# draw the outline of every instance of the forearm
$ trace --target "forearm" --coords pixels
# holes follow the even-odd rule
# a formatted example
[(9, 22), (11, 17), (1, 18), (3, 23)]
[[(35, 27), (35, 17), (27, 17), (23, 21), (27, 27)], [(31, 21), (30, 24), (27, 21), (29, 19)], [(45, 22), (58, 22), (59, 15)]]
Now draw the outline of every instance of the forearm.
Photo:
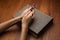
[(28, 30), (28, 25), (23, 24), (22, 27), (21, 36), (20, 40), (26, 40), (26, 38)]
[(20, 21), (20, 18), (22, 17), (17, 17), (15, 18), (14, 18), (8, 21), (4, 22), (0, 24), (0, 33), (7, 29), (7, 28), (12, 27), (10, 26), (14, 24), (19, 21)]

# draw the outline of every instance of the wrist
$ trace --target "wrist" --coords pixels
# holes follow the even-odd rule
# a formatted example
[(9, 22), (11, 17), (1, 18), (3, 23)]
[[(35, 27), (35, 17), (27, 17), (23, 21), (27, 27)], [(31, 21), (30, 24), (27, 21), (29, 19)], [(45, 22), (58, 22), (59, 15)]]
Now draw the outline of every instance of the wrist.
[(26, 23), (22, 23), (22, 26), (28, 26), (28, 24)]
[(17, 20), (15, 21), (21, 21), (21, 18), (23, 18), (19, 16), (13, 19)]
[(23, 23), (22, 24), (22, 29), (27, 29), (28, 27), (28, 25)]

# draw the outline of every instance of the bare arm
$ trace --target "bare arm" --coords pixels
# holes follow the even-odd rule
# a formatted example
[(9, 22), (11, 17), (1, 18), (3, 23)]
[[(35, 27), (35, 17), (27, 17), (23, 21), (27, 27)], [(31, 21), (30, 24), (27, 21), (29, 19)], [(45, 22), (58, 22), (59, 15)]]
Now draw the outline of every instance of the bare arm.
[(33, 17), (34, 11), (33, 9), (33, 11), (29, 10), (28, 9), (28, 13), (27, 11), (24, 17), (23, 15), (22, 22), (22, 27), (21, 36), (20, 40), (26, 40), (27, 33), (28, 31), (28, 25)]
[(21, 15), (17, 17), (7, 21), (0, 24), (0, 33), (9, 28), (10, 27), (12, 27), (10, 26), (21, 20), (26, 13), (25, 12), (29, 9), (26, 9)]
[(19, 17), (17, 17), (7, 21), (0, 24), (0, 33), (9, 28), (10, 27), (12, 27), (10, 26), (21, 20), (21, 19), (20, 15)]
[(28, 25), (23, 24), (22, 27), (23, 27), (21, 32), (21, 36), (20, 40), (26, 40), (27, 35), (28, 31)]

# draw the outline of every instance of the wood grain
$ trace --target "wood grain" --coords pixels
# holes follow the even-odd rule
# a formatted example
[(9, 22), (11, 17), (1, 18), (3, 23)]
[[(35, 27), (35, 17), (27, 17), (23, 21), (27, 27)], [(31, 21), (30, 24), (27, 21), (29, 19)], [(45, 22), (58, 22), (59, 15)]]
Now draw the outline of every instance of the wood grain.
[[(10, 19), (11, 19), (13, 14), (15, 14), (15, 13), (26, 5), (28, 4), (33, 5), (39, 10), (43, 12), (48, 15), (52, 16), (53, 18), (53, 25), (51, 26), (50, 27), (45, 33), (44, 31), (44, 34), (39, 36), (39, 38), (36, 38), (34, 37), (30, 34), (28, 34), (27, 40), (60, 40), (60, 0), (0, 0), (0, 23), (1, 23)], [(2, 35), (0, 35), (0, 40), (15, 40), (19, 40), (17, 36), (17, 38), (17, 39), (16, 39), (16, 36), (19, 34), (20, 35), (20, 31), (18, 31), (18, 27), (17, 29), (15, 24), (14, 27), (10, 28), (9, 31), (8, 31)], [(21, 36), (19, 36), (19, 37), (20, 37)]]

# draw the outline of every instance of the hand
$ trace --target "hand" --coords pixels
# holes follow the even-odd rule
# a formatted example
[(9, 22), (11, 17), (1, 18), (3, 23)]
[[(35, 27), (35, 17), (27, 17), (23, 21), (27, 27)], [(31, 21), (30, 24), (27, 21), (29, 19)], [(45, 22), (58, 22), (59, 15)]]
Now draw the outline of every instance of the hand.
[(26, 9), (21, 15), (16, 17), (15, 19), (19, 20), (18, 21), (22, 20), (22, 19), (24, 16), (32, 7), (29, 7), (31, 8)]
[(27, 9), (19, 16), (22, 18), (23, 18), (23, 17), (26, 13), (27, 12), (33, 7), (31, 7)]
[(24, 17), (23, 15), (22, 21), (22, 25), (25, 24), (23, 25), (28, 25), (30, 22), (32, 18), (33, 20), (34, 16), (34, 10), (30, 11), (32, 10), (30, 10), (31, 8), (27, 9), (23, 12)]
[[(22, 31), (21, 31), (21, 37), (20, 40), (26, 40), (27, 32), (28, 32), (28, 24), (29, 24), (29, 22), (31, 21), (31, 19), (33, 19), (34, 16), (34, 10), (31, 11), (30, 9), (31, 9), (31, 7), (29, 9), (27, 9), (24, 11), (22, 16), (24, 17), (22, 18)], [(24, 15), (24, 16), (23, 16)]]

